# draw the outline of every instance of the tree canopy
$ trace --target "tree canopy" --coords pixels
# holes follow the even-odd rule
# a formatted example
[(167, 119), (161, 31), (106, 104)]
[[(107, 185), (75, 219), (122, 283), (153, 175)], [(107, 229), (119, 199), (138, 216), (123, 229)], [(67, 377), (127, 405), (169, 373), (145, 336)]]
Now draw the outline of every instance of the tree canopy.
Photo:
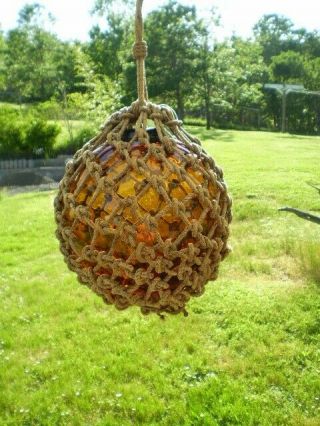
[[(245, 39), (235, 36), (220, 42), (216, 41), (214, 35), (215, 26), (219, 24), (216, 14), (212, 14), (215, 25), (210, 25), (198, 16), (197, 7), (182, 5), (176, 0), (170, 0), (165, 4), (148, 14), (145, 20), (145, 37), (148, 43), (149, 54), (146, 60), (149, 94), (153, 100), (172, 104), (180, 117), (206, 117), (207, 127), (213, 125), (227, 127), (239, 126), (260, 127), (280, 127), (281, 103), (277, 95), (263, 90), (264, 83), (297, 83), (312, 91), (320, 91), (320, 33), (296, 27), (288, 17), (271, 14), (263, 16), (253, 27), (253, 38)], [(135, 64), (132, 56), (133, 32), (133, 8), (132, 0), (113, 1), (109, 0), (97, 0), (92, 12), (101, 15), (105, 21), (104, 27), (96, 26), (91, 29), (88, 42), (62, 42), (51, 30), (54, 19), (46, 9), (38, 3), (26, 4), (19, 13), (17, 26), (6, 33), (0, 32), (0, 99), (7, 102), (24, 103), (44, 102), (53, 99), (77, 99), (83, 107), (95, 97), (102, 97), (95, 103), (105, 106), (107, 112), (114, 106), (121, 106), (134, 100), (136, 96)], [(289, 131), (311, 133), (320, 133), (320, 96), (291, 95), (288, 99)], [(79, 57), (84, 62), (79, 67)]]

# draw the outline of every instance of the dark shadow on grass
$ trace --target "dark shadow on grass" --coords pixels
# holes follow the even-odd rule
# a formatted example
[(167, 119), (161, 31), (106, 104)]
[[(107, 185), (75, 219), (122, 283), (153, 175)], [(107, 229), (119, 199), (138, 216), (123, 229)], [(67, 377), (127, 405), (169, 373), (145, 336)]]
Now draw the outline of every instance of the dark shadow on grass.
[(186, 126), (187, 130), (192, 134), (193, 134), (199, 138), (199, 139), (204, 141), (210, 139), (216, 140), (224, 142), (234, 142), (234, 136), (232, 132), (227, 130), (212, 129), (208, 130), (206, 128), (199, 126)]
[(311, 138), (316, 138), (320, 139), (320, 136), (318, 135), (308, 135), (290, 134), (284, 134), (278, 133), (279, 138), (283, 139), (298, 140), (303, 140), (310, 141)]

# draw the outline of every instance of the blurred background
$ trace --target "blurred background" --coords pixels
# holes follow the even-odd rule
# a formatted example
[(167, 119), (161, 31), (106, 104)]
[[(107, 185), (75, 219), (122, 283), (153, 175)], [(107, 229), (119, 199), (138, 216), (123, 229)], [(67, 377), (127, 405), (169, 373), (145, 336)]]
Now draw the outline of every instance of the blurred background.
[[(147, 73), (150, 99), (171, 104), (186, 123), (228, 129), (257, 129), (315, 135), (320, 133), (320, 34), (317, 22), (320, 6), (312, 0), (303, 2), (277, 1), (264, 2), (221, 0), (214, 2), (199, 1), (195, 2), (162, 1), (145, 2), (145, 37), (148, 43)], [(16, 0), (0, 4), (0, 125), (2, 129), (0, 137), (0, 159), (55, 157), (62, 154), (71, 154), (96, 132), (108, 114), (136, 99), (135, 64), (132, 57), (134, 1), (88, 0), (80, 2), (46, 1), (31, 3)], [(267, 87), (271, 83), (276, 83), (277, 87)]]

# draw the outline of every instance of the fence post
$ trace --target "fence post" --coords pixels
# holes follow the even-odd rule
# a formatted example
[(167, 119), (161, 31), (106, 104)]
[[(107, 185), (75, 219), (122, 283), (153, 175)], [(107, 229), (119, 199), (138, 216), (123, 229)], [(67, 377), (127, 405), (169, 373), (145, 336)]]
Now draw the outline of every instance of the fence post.
[(34, 163), (33, 159), (28, 159), (28, 168), (33, 168), (34, 167)]

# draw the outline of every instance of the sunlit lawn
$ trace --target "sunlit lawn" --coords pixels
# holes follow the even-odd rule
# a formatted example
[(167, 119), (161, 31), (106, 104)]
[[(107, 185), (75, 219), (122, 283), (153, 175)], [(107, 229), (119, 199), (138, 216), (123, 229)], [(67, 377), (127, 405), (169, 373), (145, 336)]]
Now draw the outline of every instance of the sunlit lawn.
[(193, 127), (193, 132), (202, 138), (205, 147), (223, 167), (234, 201), (234, 221), (232, 227), (233, 253), (222, 266), (219, 280), (208, 285), (205, 295), (191, 301), (188, 307), (190, 317), (174, 316), (162, 321), (156, 316), (143, 317), (135, 307), (122, 313), (104, 304), (97, 296), (78, 284), (74, 275), (68, 271), (59, 252), (55, 238), (52, 208), (54, 192), (13, 196), (0, 195), (0, 421), (1, 425), (171, 425), (320, 425), (320, 287), (304, 275), (299, 264), (299, 245), (312, 240), (320, 242), (320, 227), (285, 213), (278, 213), (277, 208), (286, 205), (320, 212), (320, 198), (306, 182), (320, 182), (320, 138), (304, 137), (253, 132), (211, 131)]

